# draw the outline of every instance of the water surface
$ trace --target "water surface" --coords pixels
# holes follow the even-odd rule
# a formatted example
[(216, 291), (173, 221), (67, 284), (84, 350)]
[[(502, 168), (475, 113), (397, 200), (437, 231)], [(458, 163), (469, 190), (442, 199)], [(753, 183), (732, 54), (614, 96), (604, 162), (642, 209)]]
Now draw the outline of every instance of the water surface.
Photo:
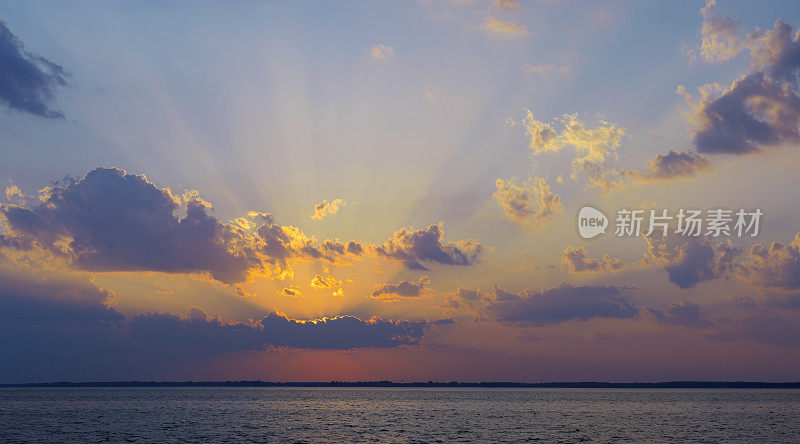
[(10, 389), (0, 389), (0, 442), (34, 441), (149, 442), (179, 441), (190, 442), (248, 441), (271, 442), (440, 442), (499, 441), (508, 442), (538, 441), (699, 442), (800, 442), (800, 391), (792, 390), (482, 389), (425, 388), (421, 389), (263, 388), (44, 388)]

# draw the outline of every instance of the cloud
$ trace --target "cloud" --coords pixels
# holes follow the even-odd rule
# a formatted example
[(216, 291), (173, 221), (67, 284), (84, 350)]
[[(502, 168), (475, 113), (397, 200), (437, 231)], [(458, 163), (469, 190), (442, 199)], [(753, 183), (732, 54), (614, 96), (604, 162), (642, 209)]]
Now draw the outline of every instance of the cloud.
[(765, 287), (772, 287), (788, 289), (800, 289), (800, 233), (798, 233), (793, 240), (786, 244), (773, 242), (767, 250), (760, 243), (752, 246), (746, 258), (737, 269), (737, 274), (744, 279), (758, 285)]
[(19, 187), (15, 185), (11, 185), (5, 188), (5, 196), (8, 201), (23, 199), (27, 198), (21, 191)]
[(493, 35), (517, 37), (527, 35), (529, 31), (525, 25), (512, 21), (504, 21), (490, 16), (485, 18), (483, 24), (479, 25), (481, 29)]
[[(0, 208), (12, 229), (21, 236), (29, 236), (57, 254), (66, 254), (78, 269), (105, 271), (152, 270), (170, 272), (208, 272), (216, 279), (227, 282), (244, 280), (248, 269), (259, 266), (260, 260), (254, 248), (247, 246), (232, 251), (228, 246), (236, 245), (243, 234), (231, 226), (222, 224), (207, 214), (207, 209), (201, 201), (193, 200), (187, 203), (185, 218), (179, 220), (175, 215), (178, 205), (168, 191), (157, 188), (142, 176), (127, 175), (122, 170), (98, 168), (79, 181), (63, 187), (53, 187), (48, 198), (33, 210), (12, 206), (4, 206)], [(61, 240), (67, 240), (69, 247), (68, 252), (62, 253), (59, 246)]]
[(536, 120), (530, 110), (526, 110), (526, 114), (522, 121), (534, 157), (547, 153), (559, 152), (569, 147), (575, 151), (575, 156), (572, 161), (572, 171), (570, 177), (574, 180), (584, 176), (587, 181), (587, 188), (593, 188), (605, 193), (617, 190), (624, 190), (630, 182), (637, 183), (672, 180), (678, 178), (692, 177), (697, 174), (713, 170), (714, 166), (706, 156), (690, 151), (680, 152), (672, 150), (665, 154), (659, 154), (648, 160), (649, 167), (647, 171), (631, 170), (617, 171), (612, 165), (618, 161), (618, 150), (626, 133), (625, 129), (611, 123), (601, 120), (596, 128), (590, 128), (575, 114), (565, 114), (548, 123)]
[(182, 197), (173, 196), (169, 189), (156, 187), (143, 176), (131, 175), (122, 170), (110, 168), (97, 168), (81, 179), (48, 188), (38, 205), (30, 208), (0, 203), (0, 216), (5, 219), (5, 232), (0, 235), (0, 247), (28, 250), (39, 249), (77, 269), (92, 271), (155, 271), (171, 273), (200, 273), (224, 283), (244, 282), (257, 276), (284, 278), (292, 275), (291, 263), (320, 261), (331, 264), (347, 265), (349, 259), (369, 254), (402, 262), (411, 269), (426, 269), (423, 264), (470, 265), (478, 261), (483, 248), (477, 240), (444, 241), (442, 223), (418, 230), (402, 228), (383, 244), (375, 246), (357, 241), (316, 240), (295, 227), (276, 224), (273, 214), (252, 212), (229, 223), (221, 222), (211, 215), (211, 204), (203, 201), (192, 192)]
[(613, 258), (607, 254), (603, 255), (601, 260), (590, 258), (584, 246), (577, 247), (567, 246), (562, 252), (561, 259), (561, 263), (564, 268), (573, 273), (594, 272), (615, 272), (621, 270), (624, 266), (623, 262), (617, 258)]
[(558, 66), (550, 64), (531, 65), (527, 63), (523, 63), (522, 70), (527, 73), (540, 75), (541, 74), (550, 74), (554, 73), (567, 74), (571, 72), (567, 66), (559, 65)]
[[(348, 245), (340, 241), (336, 240), (331, 240), (329, 239), (322, 242), (321, 247), (324, 250), (336, 253), (342, 255), (348, 250)], [(358, 245), (360, 249), (360, 245), (352, 241), (353, 245)]]
[(712, 246), (704, 238), (693, 237), (667, 236), (666, 238), (655, 236), (645, 237), (648, 244), (648, 253), (654, 262), (664, 265), (670, 281), (682, 288), (693, 288), (699, 283), (720, 277), (733, 270), (735, 260), (740, 254), (740, 250), (732, 246), (730, 241)]
[[(551, 124), (536, 120), (530, 110), (526, 110), (526, 114), (522, 122), (530, 141), (530, 147), (534, 156), (549, 152), (558, 152), (568, 147), (574, 149), (576, 154), (572, 162), (572, 169), (571, 178), (576, 181), (580, 173), (586, 176), (590, 187), (606, 191), (621, 187), (622, 183), (611, 180), (618, 173), (607, 165), (611, 162), (617, 160), (617, 149), (620, 145), (625, 134), (625, 129), (601, 120), (596, 128), (590, 130), (577, 114), (569, 115), (565, 114), (558, 118)], [(553, 126), (562, 126), (561, 131), (557, 131)]]
[(355, 255), (359, 255), (363, 254), (364, 250), (364, 247), (359, 243), (355, 241), (349, 241), (347, 245), (347, 253)]
[(417, 298), (421, 296), (423, 291), (430, 281), (427, 276), (423, 276), (418, 282), (405, 281), (401, 281), (397, 283), (387, 283), (377, 286), (374, 291), (369, 296), (376, 299), (389, 300), (394, 300), (400, 298)]
[(708, 62), (719, 62), (726, 61), (736, 56), (743, 48), (740, 35), (741, 23), (733, 21), (728, 15), (720, 16), (716, 16), (716, 0), (708, 0), (704, 7), (699, 11), (703, 19), (703, 23), (701, 29), (701, 38), (700, 53), (704, 60)]
[[(247, 298), (252, 296), (252, 295), (241, 287), (235, 287), (234, 292), (235, 295), (242, 298)], [(167, 294), (172, 294), (175, 292), (174, 291), (166, 289), (160, 289), (159, 291), (163, 292)]]
[(669, 325), (674, 325), (701, 328), (705, 328), (712, 325), (710, 320), (701, 314), (699, 305), (692, 302), (684, 300), (684, 301), (672, 303), (669, 307), (666, 312), (660, 310), (649, 308), (648, 311), (660, 322)]
[(239, 323), (228, 323), (210, 317), (198, 310), (188, 318), (175, 315), (154, 313), (137, 316), (130, 321), (130, 333), (133, 342), (151, 349), (182, 353), (195, 353), (199, 352), (218, 354), (233, 351), (263, 350), (269, 346), (320, 349), (349, 349), (367, 347), (377, 347), (381, 348), (417, 344), (425, 332), (428, 322), (392, 321), (375, 318), (365, 321), (352, 316), (344, 316), (306, 321), (295, 320), (278, 313), (272, 313), (251, 324)]
[[(579, 162), (588, 162), (603, 163), (609, 158), (616, 156), (616, 150), (619, 146), (625, 134), (625, 129), (601, 120), (598, 126), (594, 129), (588, 129), (583, 121), (575, 114), (571, 115), (565, 114), (556, 119), (554, 123), (546, 123), (536, 120), (531, 111), (527, 109), (523, 124), (530, 139), (530, 147), (534, 155), (550, 152), (557, 152), (567, 147), (573, 147), (580, 156), (575, 160)], [(563, 129), (559, 132), (552, 127), (557, 124)]]
[(512, 12), (517, 11), (521, 9), (521, 5), (519, 0), (495, 0), (494, 2), (497, 7), (502, 11), (507, 12)]
[(628, 301), (629, 289), (611, 286), (583, 286), (573, 287), (565, 282), (556, 287), (538, 292), (525, 290), (517, 296), (496, 286), (493, 291), (495, 298), (485, 310), (502, 322), (523, 326), (540, 326), (556, 324), (572, 320), (586, 320), (596, 318), (632, 318), (639, 311)]
[(716, 332), (707, 334), (708, 338), (719, 341), (728, 341), (749, 340), (764, 344), (782, 347), (797, 347), (800, 343), (800, 328), (797, 324), (790, 321), (769, 310), (760, 310), (744, 319), (735, 321), (729, 321), (719, 326)]
[[(0, 205), (0, 210), (12, 232), (3, 236), (19, 245), (38, 245), (57, 257), (66, 258), (74, 268), (95, 271), (147, 271), (208, 273), (212, 278), (225, 283), (241, 282), (256, 274), (287, 273), (289, 260), (296, 260), (336, 262), (342, 254), (324, 248), (294, 227), (276, 225), (272, 215), (265, 213), (253, 213), (232, 223), (222, 223), (209, 214), (211, 205), (193, 196), (183, 199), (172, 196), (168, 189), (159, 189), (143, 176), (130, 175), (119, 169), (97, 168), (80, 180), (49, 188), (49, 193), (38, 206), (30, 209), (12, 205)], [(176, 215), (177, 211), (186, 211), (182, 219)]]
[(321, 220), (329, 216), (333, 216), (337, 214), (341, 208), (344, 208), (347, 204), (344, 200), (336, 198), (329, 202), (325, 200), (315, 205), (314, 209), (314, 213), (309, 218), (316, 220)]
[(658, 154), (652, 159), (648, 159), (649, 167), (648, 171), (644, 172), (633, 170), (624, 170), (620, 173), (624, 176), (631, 178), (634, 182), (641, 183), (659, 181), (666, 181), (678, 178), (685, 178), (692, 177), (700, 173), (707, 172), (713, 170), (714, 166), (709, 159), (704, 156), (691, 151), (679, 152), (671, 149), (667, 155)]
[(470, 239), (446, 243), (443, 239), (444, 234), (443, 223), (439, 221), (438, 225), (430, 225), (425, 229), (415, 230), (411, 228), (404, 228), (394, 232), (393, 236), (382, 244), (375, 247), (376, 255), (400, 261), (409, 269), (425, 270), (423, 263), (438, 263), (448, 265), (458, 265), (462, 266), (471, 265), (478, 261), (483, 248), (478, 241)]
[(446, 305), (451, 308), (459, 309), (460, 308), (467, 308), (474, 309), (482, 307), (489, 301), (488, 296), (479, 290), (461, 288), (457, 288), (454, 292), (445, 296)]
[(497, 188), (493, 196), (503, 209), (505, 214), (510, 220), (519, 225), (540, 226), (544, 225), (555, 216), (562, 213), (564, 208), (559, 196), (550, 192), (549, 186), (543, 178), (538, 178), (531, 183), (519, 185), (498, 178), (495, 184)]
[(362, 256), (366, 248), (360, 242), (354, 241), (343, 242), (338, 240), (339, 239), (333, 240), (327, 239), (321, 242), (321, 249), (325, 251), (337, 254), (343, 256), (348, 254), (356, 256)]
[(50, 323), (63, 326), (78, 325), (85, 322), (93, 324), (107, 323), (112, 324), (122, 321), (124, 317), (106, 304), (114, 297), (110, 291), (99, 287), (94, 283), (64, 274), (45, 274), (34, 276), (23, 271), (15, 272), (0, 267), (0, 320), (5, 323), (31, 324), (40, 323)]
[[(121, 341), (124, 316), (106, 304), (112, 296), (110, 292), (84, 280), (61, 274), (28, 274), (20, 271), (14, 272), (1, 268), (0, 273), (0, 363), (0, 381), (9, 382), (31, 378), (40, 379), (44, 377), (55, 378), (51, 373), (62, 375), (77, 366), (86, 365), (85, 371), (95, 371), (100, 366), (116, 362)], [(79, 378), (81, 374), (73, 374), (72, 378)]]
[(349, 248), (344, 254), (339, 254), (336, 250), (325, 249), (326, 241), (319, 242), (303, 233), (299, 228), (291, 226), (283, 226), (267, 221), (257, 229), (255, 237), (247, 233), (241, 238), (245, 244), (249, 243), (254, 246), (263, 264), (271, 265), (275, 269), (270, 272), (269, 267), (253, 270), (254, 272), (267, 271), (270, 275), (278, 274), (282, 277), (287, 274), (291, 274), (291, 268), (288, 261), (304, 261), (308, 262), (319, 261), (334, 264), (344, 264), (343, 259), (350, 252)]
[(698, 283), (718, 277), (713, 266), (714, 252), (710, 245), (697, 241), (688, 241), (679, 248), (679, 252), (675, 258), (666, 268), (670, 281), (682, 288), (692, 288)]
[(796, 84), (800, 59), (800, 36), (791, 26), (779, 18), (775, 23), (773, 29), (765, 31), (757, 30), (749, 35), (747, 39), (747, 45), (750, 49), (751, 57), (753, 61), (754, 68), (768, 71), (772, 79)]
[(311, 280), (310, 284), (312, 288), (321, 289), (325, 289), (332, 288), (342, 283), (330, 275), (326, 276), (319, 275), (315, 275)]
[(332, 349), (348, 349), (364, 347), (378, 347), (382, 348), (417, 344), (424, 335), (428, 323), (424, 321), (393, 321), (374, 317), (365, 321), (352, 316), (342, 316), (312, 321), (299, 321), (274, 313), (261, 319), (262, 334), (266, 336), (272, 345), (307, 348)]
[(298, 288), (294, 287), (286, 287), (281, 290), (281, 294), (285, 296), (292, 297), (301, 297), (302, 293)]
[(800, 121), (800, 99), (794, 91), (791, 85), (775, 81), (762, 72), (753, 72), (734, 82), (732, 86), (715, 99), (704, 93), (698, 103), (693, 103), (690, 95), (683, 93), (695, 113), (691, 117), (697, 127), (694, 133), (693, 142), (698, 152), (717, 154), (721, 153), (741, 155), (761, 151), (764, 147), (800, 143), (800, 133), (797, 126)]
[(312, 279), (310, 283), (310, 287), (320, 290), (324, 290), (328, 289), (332, 290), (332, 296), (342, 296), (343, 294), (342, 282), (336, 279), (331, 275), (324, 276), (320, 275), (315, 275)]
[(232, 353), (257, 352), (276, 347), (344, 350), (367, 347), (385, 348), (418, 344), (434, 323), (425, 321), (387, 320), (377, 318), (363, 320), (351, 315), (305, 321), (292, 319), (279, 313), (271, 313), (256, 320), (245, 322), (225, 322), (194, 308), (186, 315), (159, 313), (140, 314), (127, 319), (108, 304), (113, 296), (110, 292), (71, 274), (25, 273), (0, 269), (0, 363), (0, 381), (51, 380), (123, 377), (137, 379), (153, 372), (164, 375), (181, 366), (192, 365), (201, 360)]
[(373, 58), (382, 60), (393, 56), (395, 51), (392, 47), (382, 44), (376, 44), (369, 48), (369, 55)]
[[(785, 22), (778, 20), (771, 31), (754, 31), (738, 44), (733, 44), (731, 34), (723, 40), (711, 54), (724, 54), (716, 57), (728, 57), (738, 47), (749, 48), (753, 64), (751, 72), (736, 80), (727, 90), (714, 85), (700, 87), (700, 98), (696, 100), (681, 87), (677, 91), (684, 96), (692, 111), (688, 115), (696, 126), (693, 141), (698, 153), (748, 154), (760, 151), (767, 147), (786, 145), (797, 145), (800, 141), (798, 126), (800, 122), (800, 97), (796, 94), (798, 70), (800, 66), (800, 36)], [(706, 7), (713, 13), (714, 2), (710, 1)], [(721, 90), (721, 94), (712, 94), (717, 90)]]
[(0, 80), (0, 101), (10, 108), (22, 112), (26, 112), (40, 117), (53, 118), (63, 118), (63, 113), (51, 109), (49, 103), (52, 98), (54, 89), (66, 85), (66, 73), (62, 67), (44, 58), (25, 51), (23, 43), (10, 31), (5, 22), (0, 19)]

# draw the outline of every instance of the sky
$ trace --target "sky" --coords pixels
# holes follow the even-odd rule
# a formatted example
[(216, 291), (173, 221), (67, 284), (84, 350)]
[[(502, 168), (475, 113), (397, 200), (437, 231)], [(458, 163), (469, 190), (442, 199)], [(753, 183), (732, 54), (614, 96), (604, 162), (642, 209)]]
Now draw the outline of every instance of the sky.
[[(793, 1), (589, 2), (562, 0), (408, 0), (404, 1), (144, 2), (11, 2), (0, 8), (0, 383), (133, 380), (406, 381), (526, 381), (800, 380), (800, 196), (797, 192), (800, 163), (800, 5)], [(580, 227), (584, 207), (598, 210), (605, 230), (587, 237)], [(642, 226), (619, 231), (626, 213), (644, 215)], [(692, 211), (703, 225), (695, 234), (681, 228)]]

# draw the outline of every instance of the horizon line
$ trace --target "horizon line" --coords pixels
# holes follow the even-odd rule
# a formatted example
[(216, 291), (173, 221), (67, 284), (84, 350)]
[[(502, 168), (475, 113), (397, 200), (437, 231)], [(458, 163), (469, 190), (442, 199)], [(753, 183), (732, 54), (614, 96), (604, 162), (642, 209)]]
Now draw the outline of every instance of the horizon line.
[(251, 387), (324, 388), (328, 387), (335, 388), (456, 388), (460, 387), (469, 388), (666, 388), (724, 388), (737, 389), (770, 388), (800, 389), (800, 381), (792, 382), (742, 381), (681, 381), (635, 382), (584, 381), (572, 382), (508, 382), (500, 381), (466, 382), (455, 381), (443, 382), (428, 381), (406, 382), (396, 382), (387, 380), (375, 381), (294, 381), (288, 382), (251, 380), (227, 381), (133, 381), (90, 381), (74, 382), (68, 381), (21, 383), (0, 383), (0, 388), (95, 388), (198, 387)]

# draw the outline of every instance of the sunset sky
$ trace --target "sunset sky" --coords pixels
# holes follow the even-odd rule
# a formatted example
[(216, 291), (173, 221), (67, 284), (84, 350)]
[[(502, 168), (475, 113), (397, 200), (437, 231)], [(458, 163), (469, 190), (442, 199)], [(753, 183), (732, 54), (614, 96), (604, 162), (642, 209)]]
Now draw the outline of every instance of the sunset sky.
[[(0, 10), (0, 383), (127, 380), (276, 380), (515, 381), (800, 380), (800, 33), (800, 5), (796, 1), (602, 2), (547, 0), (364, 1), (344, 2), (73, 2), (7, 2)], [(576, 214), (586, 204), (605, 212), (612, 225), (618, 210), (762, 210), (758, 236), (615, 236), (613, 227), (593, 240), (579, 237)]]

